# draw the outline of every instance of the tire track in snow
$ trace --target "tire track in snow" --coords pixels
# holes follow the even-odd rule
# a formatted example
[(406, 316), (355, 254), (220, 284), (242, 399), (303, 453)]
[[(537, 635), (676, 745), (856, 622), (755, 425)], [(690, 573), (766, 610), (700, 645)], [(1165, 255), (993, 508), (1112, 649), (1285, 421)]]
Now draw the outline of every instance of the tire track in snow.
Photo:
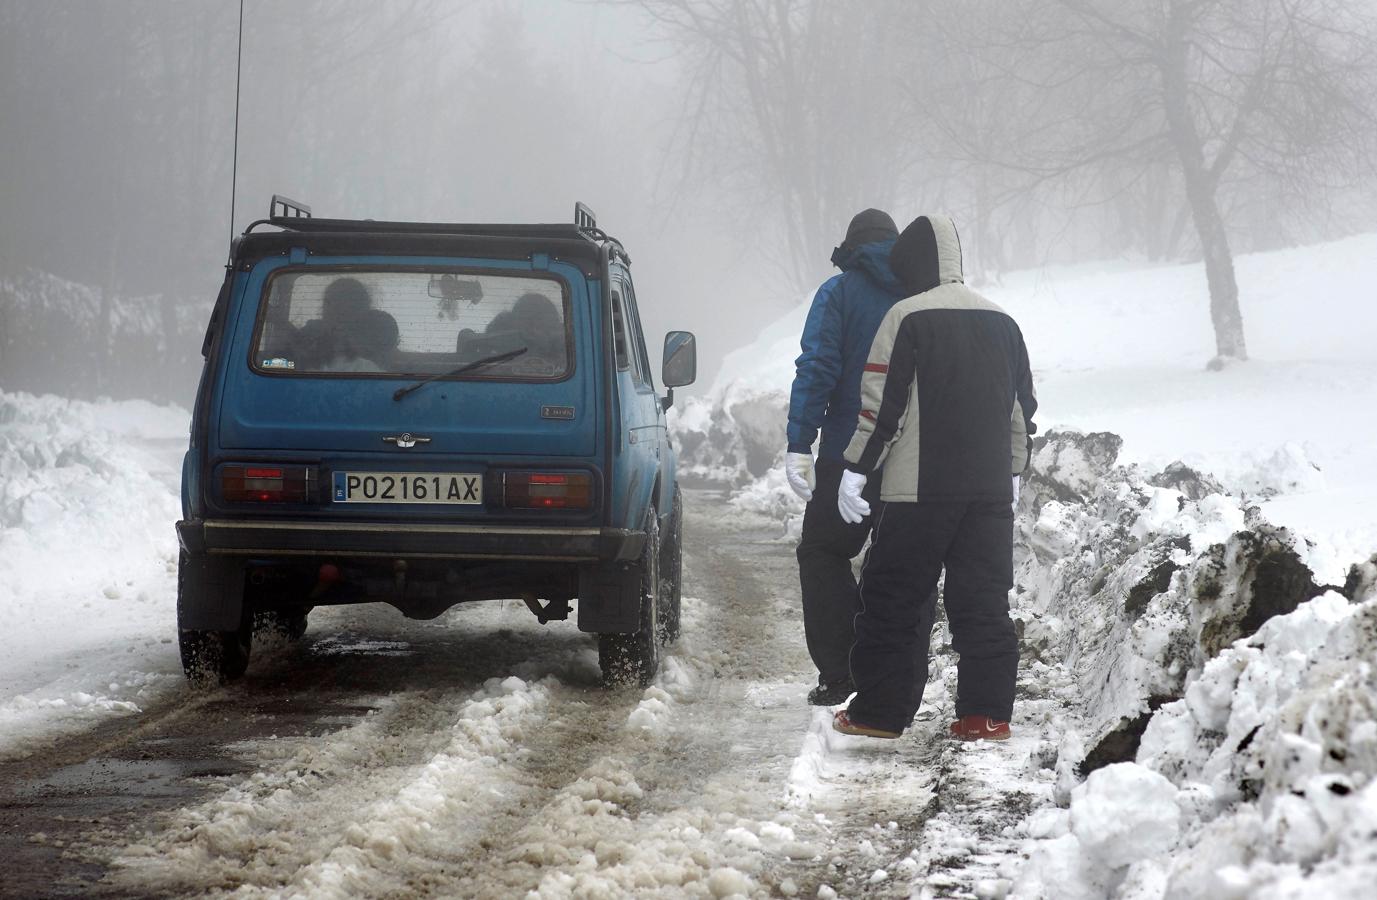
[[(591, 641), (568, 627), (542, 630), (519, 612), (478, 604), (434, 625), (403, 624), (361, 608), (328, 611), (323, 630), (344, 632), (257, 662), (246, 686), (212, 694), (204, 718), (227, 717), (218, 734), (246, 733), (251, 739), (229, 746), (229, 757), (258, 771), (221, 778), (212, 799), (161, 818), (131, 847), (123, 834), (104, 834), (122, 855), (108, 892), (144, 895), (233, 892), (242, 896), (541, 896), (600, 895), (674, 896), (815, 894), (824, 886), (848, 896), (896, 896), (943, 883), (942, 895), (974, 895), (1013, 844), (989, 845), (1011, 820), (1002, 799), (988, 789), (1024, 776), (1018, 742), (990, 749), (989, 760), (946, 742), (947, 688), (936, 683), (928, 703), (935, 714), (898, 742), (867, 741), (831, 733), (829, 712), (804, 705), (813, 670), (804, 645), (793, 546), (766, 524), (731, 518), (718, 500), (696, 498), (687, 521), (685, 635), (667, 657), (655, 688), (604, 692), (594, 687), (597, 661)], [(265, 731), (290, 706), (303, 705), (316, 731), (270, 741)], [(322, 704), (344, 713), (344, 727), (320, 734)], [(249, 695), (257, 713), (233, 715)]]
[(504, 833), (491, 832), (495, 853), (473, 864), (459, 880), (427, 884), (424, 893), (497, 898), (533, 891), (538, 896), (721, 896), (729, 893), (776, 894), (801, 862), (821, 853), (782, 802), (782, 785), (807, 716), (796, 679), (806, 654), (787, 628), (776, 627), (775, 620), (792, 601), (781, 583), (793, 560), (772, 540), (757, 543), (758, 535), (720, 534), (711, 516), (692, 503), (686, 530), (685, 632), (666, 658), (657, 686), (647, 689), (639, 707), (612, 728), (613, 738), (589, 765), (575, 772), (523, 821), (514, 818)]
[[(445, 688), (406, 692), (379, 700), (379, 712), (328, 737), (288, 742), (284, 747), (256, 741), (240, 750), (259, 759), (263, 769), (208, 803), (181, 812), (159, 833), (123, 852), (120, 882), (172, 891), (234, 889), (244, 896), (336, 896), (409, 892), (435, 873), (451, 872), (472, 854), (482, 855), (488, 831), (543, 791), (550, 771), (566, 763), (581, 741), (570, 741), (570, 721), (578, 731), (596, 731), (596, 723), (587, 721), (588, 698), (602, 693), (561, 684), (555, 673), (587, 682), (587, 640), (560, 638), (555, 650), (513, 666), (528, 678), (492, 678), (478, 686), (463, 680)], [(620, 718), (635, 699), (605, 705), (604, 715)]]
[[(689, 600), (686, 640), (667, 658), (660, 685), (642, 692), (582, 690), (549, 677), (529, 683), (491, 683), (466, 698), (447, 691), (401, 695), (368, 720), (329, 737), (324, 748), (298, 747), (211, 803), (183, 813), (161, 834), (125, 853), (121, 883), (166, 891), (233, 890), (240, 896), (448, 895), (504, 897), (529, 888), (564, 896), (576, 888), (670, 895), (776, 889), (799, 859), (820, 853), (780, 822), (782, 783), (808, 713), (802, 706), (797, 667), (806, 660), (798, 635), (770, 621), (791, 604), (778, 582), (793, 564), (768, 541), (746, 559), (715, 536), (702, 558), (690, 551), (689, 591), (707, 589), (716, 597), (712, 607)], [(357, 759), (379, 752), (379, 742), (395, 745), (396, 756), (359, 769)], [(556, 666), (517, 665), (519, 671), (563, 674), (580, 661), (569, 657)], [(246, 752), (265, 754), (258, 742)]]

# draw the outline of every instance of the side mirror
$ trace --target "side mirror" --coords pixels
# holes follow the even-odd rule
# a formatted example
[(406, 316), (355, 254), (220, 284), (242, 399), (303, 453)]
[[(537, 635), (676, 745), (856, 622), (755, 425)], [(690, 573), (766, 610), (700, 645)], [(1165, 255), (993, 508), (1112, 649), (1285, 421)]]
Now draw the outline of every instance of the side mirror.
[(696, 338), (692, 333), (684, 331), (672, 331), (667, 334), (664, 341), (662, 379), (663, 384), (668, 387), (677, 387), (692, 384), (696, 379)]
[(662, 381), (668, 390), (666, 396), (661, 402), (663, 409), (668, 410), (673, 402), (673, 388), (692, 384), (696, 379), (696, 337), (689, 331), (672, 331), (667, 334), (664, 341), (662, 373)]

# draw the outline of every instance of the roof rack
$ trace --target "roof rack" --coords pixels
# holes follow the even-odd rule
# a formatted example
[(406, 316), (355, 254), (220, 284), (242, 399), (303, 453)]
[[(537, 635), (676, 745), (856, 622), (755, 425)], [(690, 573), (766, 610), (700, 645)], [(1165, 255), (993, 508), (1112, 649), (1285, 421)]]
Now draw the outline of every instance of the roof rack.
[(594, 213), (588, 206), (581, 202), (576, 201), (575, 207), (574, 220), (576, 227), (591, 231), (596, 231), (596, 218)]
[[(269, 219), (280, 218), (312, 218), (311, 207), (277, 194), (273, 194), (270, 203)], [(278, 216), (279, 207), (283, 210), (282, 215)]]
[(312, 217), (310, 206), (273, 194), (269, 218), (251, 223), (245, 230), (245, 234), (251, 233), (256, 226), (266, 224), (288, 231), (323, 233), (342, 233), (462, 235), (521, 238), (552, 238), (581, 239), (597, 244), (607, 243), (609, 252), (629, 263), (630, 259), (620, 242), (597, 227), (595, 214), (587, 205), (576, 201), (573, 223), (525, 224), (454, 223), (438, 223), (322, 218)]

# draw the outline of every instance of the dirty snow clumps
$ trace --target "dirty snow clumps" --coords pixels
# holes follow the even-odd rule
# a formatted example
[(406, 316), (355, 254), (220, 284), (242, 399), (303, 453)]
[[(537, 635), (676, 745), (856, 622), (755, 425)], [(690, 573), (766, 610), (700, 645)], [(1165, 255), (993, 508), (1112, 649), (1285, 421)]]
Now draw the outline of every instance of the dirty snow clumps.
[(1344, 586), (1319, 585), (1303, 561), (1304, 540), (1270, 523), (1247, 501), (1221, 493), (1212, 479), (1177, 464), (1155, 474), (1118, 464), (1116, 435), (1067, 433), (1040, 438), (1020, 507), (1016, 616), (1022, 624), (1025, 658), (1063, 664), (1077, 684), (1077, 702), (1055, 753), (1058, 809), (1038, 810), (1021, 828), (1031, 837), (1012, 883), (1014, 897), (1288, 898), (1357, 891), (1377, 875), (1377, 559), (1353, 567)]

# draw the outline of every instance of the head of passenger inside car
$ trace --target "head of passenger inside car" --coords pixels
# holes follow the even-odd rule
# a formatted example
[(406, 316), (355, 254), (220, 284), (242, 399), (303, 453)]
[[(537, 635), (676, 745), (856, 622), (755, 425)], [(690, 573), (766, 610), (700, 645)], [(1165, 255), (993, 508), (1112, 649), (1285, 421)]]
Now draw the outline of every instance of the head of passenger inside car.
[(393, 354), (398, 344), (399, 333), (397, 323), (391, 314), (380, 310), (366, 309), (339, 328), (335, 333), (334, 354), (320, 367), (325, 372), (384, 372), (391, 368)]
[(375, 363), (381, 372), (389, 369), (399, 341), (399, 330), (395, 318), (384, 310), (368, 309), (362, 313), (353, 332), (353, 348), (357, 356)]
[(510, 311), (514, 327), (531, 354), (550, 360), (563, 360), (565, 334), (562, 318), (556, 305), (545, 294), (529, 292), (519, 297)]
[(371, 297), (363, 283), (351, 276), (334, 279), (325, 289), (321, 299), (321, 317), (307, 321), (295, 335), (295, 352), (300, 366), (307, 369), (318, 369), (326, 366), (352, 347), (352, 332), (358, 327), (360, 317), (371, 308)]
[(326, 288), (322, 296), (322, 318), (327, 324), (346, 327), (371, 307), (371, 298), (365, 285), (357, 279), (350, 277), (342, 277), (334, 280)]

